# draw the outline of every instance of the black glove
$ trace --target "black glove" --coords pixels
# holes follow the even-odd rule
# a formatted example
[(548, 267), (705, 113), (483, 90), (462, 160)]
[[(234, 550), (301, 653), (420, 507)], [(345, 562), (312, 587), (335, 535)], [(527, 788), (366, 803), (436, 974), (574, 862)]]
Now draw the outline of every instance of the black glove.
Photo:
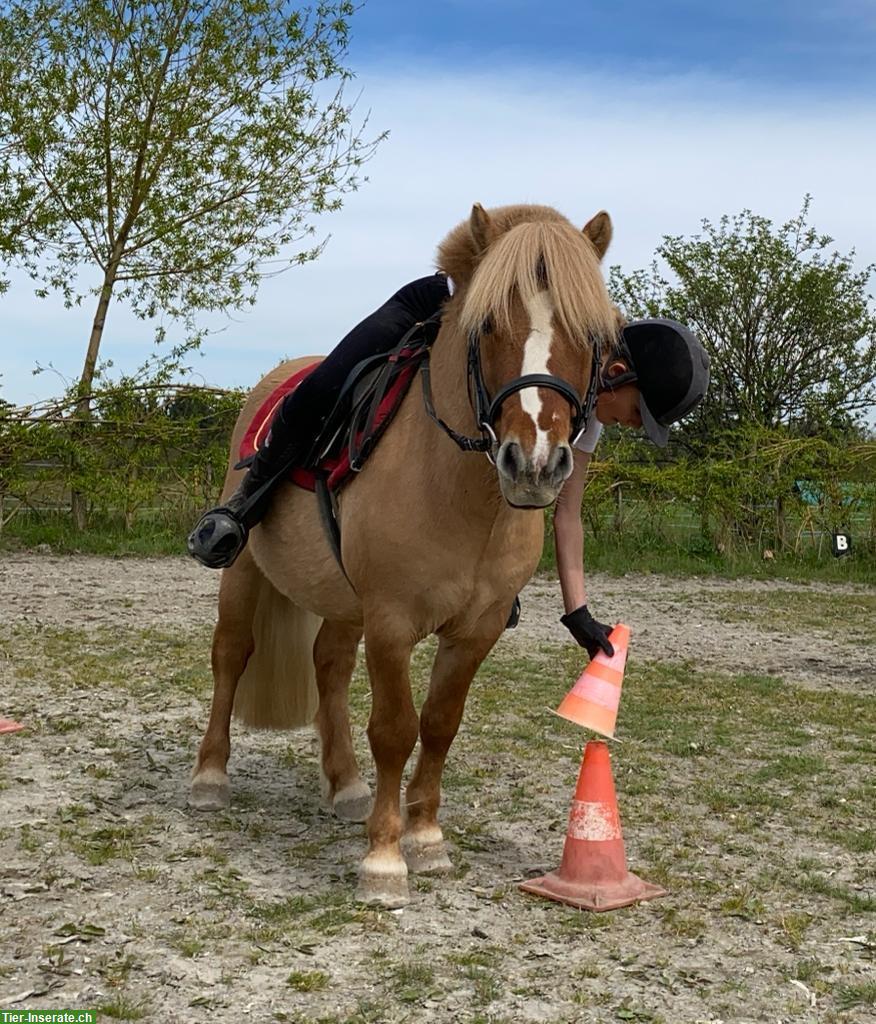
[(562, 616), (560, 621), (570, 632), (578, 644), (587, 650), (591, 660), (600, 649), (609, 657), (613, 656), (615, 650), (607, 637), (613, 627), (596, 622), (585, 604), (573, 611)]

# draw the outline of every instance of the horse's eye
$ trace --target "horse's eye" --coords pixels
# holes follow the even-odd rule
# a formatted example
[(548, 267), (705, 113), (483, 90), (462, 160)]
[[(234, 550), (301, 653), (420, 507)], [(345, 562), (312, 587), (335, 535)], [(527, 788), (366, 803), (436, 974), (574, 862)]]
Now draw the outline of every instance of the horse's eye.
[(549, 287), (546, 263), (545, 260), (544, 255), (541, 255), (536, 265), (536, 278), (540, 288), (545, 289)]
[(481, 328), (481, 334), (485, 335), (492, 333), (493, 327), (492, 319), (490, 317), (486, 317), (482, 323)]

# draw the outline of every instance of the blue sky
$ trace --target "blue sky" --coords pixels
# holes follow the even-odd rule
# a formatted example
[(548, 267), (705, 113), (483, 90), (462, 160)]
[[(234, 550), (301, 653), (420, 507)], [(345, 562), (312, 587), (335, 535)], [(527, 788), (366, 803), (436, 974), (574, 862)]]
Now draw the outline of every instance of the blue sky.
[(535, 3), (530, 0), (449, 0), (427, 3), (394, 0), (371, 0), (357, 13), (352, 51), (355, 58), (380, 65), (393, 53), (408, 62), (456, 60), (464, 67), (523, 61), (572, 68), (654, 75), (696, 73), (738, 76), (763, 84), (852, 89), (876, 82), (872, 60), (876, 31), (876, 6), (869, 0), (741, 0), (737, 2), (694, 0), (587, 0)]
[[(407, 280), (430, 271), (437, 243), (479, 201), (488, 206), (525, 201), (553, 204), (581, 225), (600, 208), (611, 212), (616, 235), (606, 263), (645, 267), (664, 234), (693, 234), (702, 220), (748, 208), (782, 223), (798, 211), (805, 192), (813, 193), (812, 222), (845, 252), (855, 246), (860, 264), (876, 262), (876, 61), (876, 5), (870, 0), (836, 0), (831, 4), (646, 2), (552, 3), (517, 0), (449, 0), (427, 3), (370, 0), (353, 18), (350, 64), (358, 74), (354, 89), (373, 129), (392, 133), (368, 167), (369, 182), (317, 226), (321, 237), (331, 236), (321, 260), (264, 282), (254, 310), (202, 322), (215, 331), (192, 362), (200, 378), (212, 384), (249, 386), (281, 358), (327, 351), (349, 328)], [(59, 300), (36, 300), (26, 279), (15, 277), (11, 291), (0, 298), (0, 396), (20, 404), (51, 396), (63, 386), (55, 374), (32, 376), (33, 365), (51, 363), (64, 379), (79, 376), (92, 309), (64, 310)], [(124, 370), (136, 368), (151, 351), (151, 330), (118, 307), (110, 309), (102, 354)]]

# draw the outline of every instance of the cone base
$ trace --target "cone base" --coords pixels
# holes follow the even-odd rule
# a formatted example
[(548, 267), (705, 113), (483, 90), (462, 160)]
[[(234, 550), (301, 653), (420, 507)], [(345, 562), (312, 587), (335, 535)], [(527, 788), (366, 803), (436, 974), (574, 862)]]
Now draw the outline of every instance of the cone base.
[(667, 895), (667, 891), (643, 880), (631, 872), (627, 872), (626, 877), (617, 882), (597, 882), (589, 883), (564, 880), (555, 871), (546, 875), (520, 883), (519, 888), (526, 892), (582, 909), (599, 912), (612, 910), (647, 900)]
[(23, 729), (23, 725), (10, 719), (0, 718), (0, 734), (16, 732)]

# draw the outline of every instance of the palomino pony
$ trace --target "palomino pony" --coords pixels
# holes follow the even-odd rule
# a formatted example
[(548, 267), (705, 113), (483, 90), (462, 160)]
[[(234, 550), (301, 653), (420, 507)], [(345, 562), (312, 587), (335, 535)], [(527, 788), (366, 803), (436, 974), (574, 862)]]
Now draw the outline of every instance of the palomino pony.
[[(543, 543), (543, 508), (552, 503), (572, 469), (571, 441), (582, 427), (584, 396), (593, 396), (594, 353), (614, 335), (617, 323), (598, 266), (612, 236), (610, 218), (601, 211), (580, 231), (551, 207), (519, 205), (486, 211), (476, 204), (468, 221), (453, 229), (438, 249), (438, 265), (456, 283), (431, 354), (431, 409), (415, 381), (365, 469), (339, 495), (344, 576), (323, 531), (314, 494), (283, 482), (244, 552), (222, 576), (212, 655), (215, 695), (193, 775), (190, 802), (199, 809), (227, 807), (230, 714), (258, 727), (291, 728), (315, 721), (321, 741), (321, 764), (326, 798), (340, 818), (368, 821), (369, 848), (360, 868), (359, 897), (394, 907), (408, 902), (408, 870), (439, 872), (451, 868), (437, 817), (442, 771), (475, 672), (504, 629), (514, 598), (536, 569)], [(374, 804), (354, 758), (347, 705), (349, 684), (362, 634), (373, 701), (367, 732), (378, 775)], [(244, 430), (262, 401), (278, 383), (312, 359), (287, 361), (260, 382), (250, 396), (235, 429), (224, 496), (234, 490), (240, 475), (232, 469)], [(409, 668), (413, 646), (434, 632), (439, 639), (428, 692), (418, 719), (411, 695)], [(419, 735), (421, 751), (400, 812), (401, 776)]]

